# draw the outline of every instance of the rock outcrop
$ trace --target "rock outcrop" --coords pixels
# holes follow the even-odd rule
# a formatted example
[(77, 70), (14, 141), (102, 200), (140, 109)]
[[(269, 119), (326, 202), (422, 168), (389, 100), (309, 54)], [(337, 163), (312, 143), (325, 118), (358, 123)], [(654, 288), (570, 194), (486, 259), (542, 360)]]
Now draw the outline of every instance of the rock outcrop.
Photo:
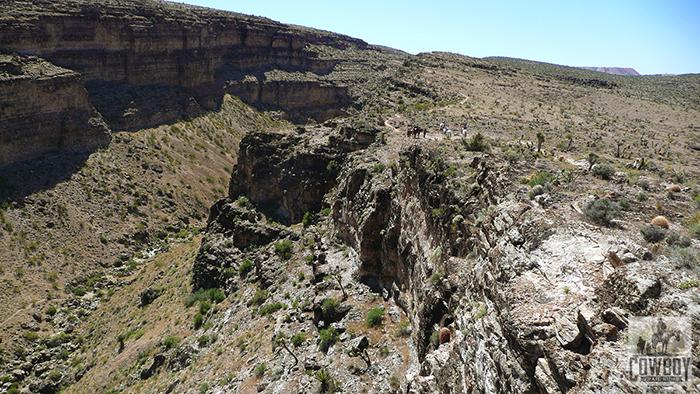
[(101, 116), (92, 105), (80, 75), (73, 71), (59, 67), (34, 56), (0, 55), (0, 166), (37, 156), (51, 149), (75, 150), (80, 149), (90, 149), (107, 144), (110, 138), (109, 131)]

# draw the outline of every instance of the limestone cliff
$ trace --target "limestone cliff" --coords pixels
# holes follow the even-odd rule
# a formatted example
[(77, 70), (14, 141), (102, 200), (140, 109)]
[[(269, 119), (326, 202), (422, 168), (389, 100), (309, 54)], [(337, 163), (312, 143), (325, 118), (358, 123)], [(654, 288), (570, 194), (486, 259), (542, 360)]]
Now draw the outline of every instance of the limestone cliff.
[[(267, 19), (167, 2), (147, 0), (58, 2), (34, 0), (4, 6), (0, 14), (0, 50), (31, 54), (42, 57), (55, 64), (80, 73), (95, 105), (114, 130), (134, 130), (197, 115), (202, 111), (217, 108), (224, 94), (229, 93), (251, 104), (290, 111), (304, 109), (312, 116), (321, 117), (349, 104), (358, 97), (351, 97), (349, 85), (361, 82), (352, 70), (357, 64), (367, 69), (402, 56), (375, 48), (359, 40), (331, 33), (284, 25)], [(370, 57), (380, 57), (369, 62), (358, 62), (358, 52), (371, 52)]]
[(56, 66), (36, 57), (0, 55), (0, 166), (19, 160), (30, 158), (52, 149), (58, 148), (66, 150), (89, 149), (106, 144), (109, 140), (108, 129), (102, 118), (90, 102), (79, 73)]

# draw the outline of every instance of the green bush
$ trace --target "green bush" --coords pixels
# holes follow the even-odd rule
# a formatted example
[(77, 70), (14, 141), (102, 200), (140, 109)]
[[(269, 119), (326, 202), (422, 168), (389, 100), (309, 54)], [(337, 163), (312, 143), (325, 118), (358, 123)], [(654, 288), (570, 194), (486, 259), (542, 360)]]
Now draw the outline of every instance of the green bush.
[(278, 302), (271, 304), (261, 307), (259, 311), (258, 312), (260, 316), (268, 315), (273, 313), (281, 309), (286, 309), (287, 305), (281, 302)]
[(594, 222), (608, 226), (610, 225), (612, 220), (619, 217), (621, 213), (620, 208), (617, 204), (605, 198), (601, 198), (588, 203), (583, 210), (584, 216), (588, 219)]
[(335, 392), (340, 390), (341, 383), (332, 377), (328, 371), (324, 368), (316, 372), (314, 376), (321, 384), (320, 389), (320, 394), (326, 394)]
[(312, 217), (311, 213), (307, 211), (304, 215), (302, 219), (302, 223), (303, 227), (308, 227), (311, 223)]
[(196, 329), (199, 329), (202, 325), (204, 318), (204, 317), (199, 311), (194, 317), (194, 321), (193, 321), (195, 330)]
[(327, 171), (331, 172), (335, 172), (338, 168), (339, 166), (337, 161), (335, 160), (331, 160), (326, 167)]
[(336, 312), (339, 306), (339, 302), (336, 299), (332, 298), (327, 298), (323, 303), (322, 307), (322, 311), (324, 318)]
[(302, 332), (300, 332), (292, 337), (291, 341), (295, 348), (301, 346), (306, 339), (306, 333)]
[(592, 174), (596, 177), (605, 180), (610, 180), (615, 173), (615, 169), (611, 166), (606, 164), (600, 164), (592, 168)]
[(293, 245), (291, 241), (289, 240), (283, 240), (285, 241), (276, 242), (274, 245), (276, 252), (279, 256), (285, 260), (291, 259), (293, 250)]
[(554, 177), (549, 173), (545, 172), (541, 172), (536, 175), (531, 179), (527, 182), (530, 187), (534, 187), (537, 185), (547, 186), (549, 184), (553, 181)]
[(339, 339), (339, 333), (331, 326), (330, 328), (321, 330), (320, 333), (320, 338), (319, 347), (322, 352), (327, 352), (330, 347)]
[(52, 381), (57, 382), (61, 380), (62, 376), (62, 375), (59, 371), (55, 370), (52, 370), (49, 374), (48, 376)]
[(240, 276), (243, 278), (245, 278), (252, 268), (252, 261), (248, 259), (247, 259), (243, 261), (239, 267), (238, 271)]
[(27, 331), (23, 333), (23, 337), (28, 340), (31, 341), (36, 341), (39, 337), (39, 336), (36, 332), (32, 331)]
[(200, 288), (200, 289), (195, 292), (190, 294), (186, 300), (184, 302), (185, 306), (190, 307), (196, 303), (208, 299), (209, 296), (208, 291)]
[(382, 323), (384, 316), (384, 309), (380, 307), (376, 307), (371, 309), (367, 314), (365, 324), (368, 328), (380, 326)]
[(641, 191), (637, 194), (636, 199), (636, 200), (640, 202), (647, 201), (648, 199), (648, 195), (642, 191)]
[(178, 345), (181, 339), (177, 336), (169, 336), (164, 339), (162, 343), (163, 347), (167, 350), (174, 348)]
[(640, 232), (647, 243), (657, 243), (662, 241), (666, 236), (668, 231), (661, 227), (651, 224), (650, 224), (640, 229)]
[(470, 139), (465, 142), (462, 139), (465, 149), (469, 151), (486, 151), (488, 147), (485, 138), (481, 132), (482, 131), (477, 131), (477, 133), (473, 135)]
[(261, 305), (267, 300), (268, 296), (268, 292), (265, 290), (259, 289), (254, 295), (249, 302), (248, 305)]
[(199, 313), (203, 315), (206, 315), (211, 308), (212, 306), (211, 302), (208, 300), (204, 300), (200, 302), (199, 309)]
[(263, 376), (266, 370), (266, 364), (262, 363), (255, 368), (254, 372), (255, 376), (259, 378)]
[(57, 308), (54, 306), (52, 305), (48, 307), (45, 313), (50, 316), (54, 316), (57, 312)]
[(208, 295), (209, 298), (212, 302), (219, 303), (225, 300), (226, 296), (224, 294), (220, 289), (216, 288), (213, 288), (208, 290)]

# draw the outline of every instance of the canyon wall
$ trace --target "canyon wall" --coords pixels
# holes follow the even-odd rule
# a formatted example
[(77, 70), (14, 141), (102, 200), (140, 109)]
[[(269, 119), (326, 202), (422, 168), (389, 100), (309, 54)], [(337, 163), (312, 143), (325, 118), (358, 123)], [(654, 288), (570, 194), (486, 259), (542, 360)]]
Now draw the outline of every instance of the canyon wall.
[[(218, 108), (224, 95), (228, 93), (262, 109), (280, 110), (289, 117), (302, 121), (310, 117), (319, 120), (343, 114), (348, 107), (361, 101), (358, 87), (384, 77), (394, 66), (398, 67), (404, 54), (373, 47), (360, 40), (328, 32), (286, 25), (262, 18), (162, 1), (142, 0), (114, 1), (109, 0), (60, 2), (34, 0), (4, 5), (0, 10), (0, 53), (37, 56), (59, 67), (73, 71), (74, 78), (83, 82), (92, 103), (112, 130), (136, 130), (200, 115), (204, 111)], [(13, 87), (15, 94), (6, 100), (15, 108), (36, 100), (34, 91)], [(32, 117), (33, 124), (47, 121), (40, 112)], [(8, 108), (5, 117), (25, 116)], [(65, 102), (66, 96), (52, 96), (57, 105)], [(50, 132), (45, 140), (55, 139), (55, 132)], [(88, 132), (91, 126), (84, 124), (83, 129)], [(368, 76), (372, 69), (382, 70)], [(17, 133), (21, 128), (11, 127)]]
[(90, 102), (87, 92), (78, 73), (54, 65), (35, 57), (0, 55), (0, 166), (32, 157), (52, 149), (74, 150), (79, 149), (91, 149), (106, 144), (109, 140), (108, 127)]

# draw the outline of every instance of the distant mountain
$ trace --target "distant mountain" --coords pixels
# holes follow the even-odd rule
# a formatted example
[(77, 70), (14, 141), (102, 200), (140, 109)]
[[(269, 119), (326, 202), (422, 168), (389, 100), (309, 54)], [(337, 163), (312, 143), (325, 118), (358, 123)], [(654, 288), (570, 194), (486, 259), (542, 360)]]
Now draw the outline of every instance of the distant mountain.
[(615, 75), (628, 76), (637, 76), (642, 75), (632, 68), (607, 67), (580, 67), (580, 68), (589, 70), (594, 71), (606, 73)]

